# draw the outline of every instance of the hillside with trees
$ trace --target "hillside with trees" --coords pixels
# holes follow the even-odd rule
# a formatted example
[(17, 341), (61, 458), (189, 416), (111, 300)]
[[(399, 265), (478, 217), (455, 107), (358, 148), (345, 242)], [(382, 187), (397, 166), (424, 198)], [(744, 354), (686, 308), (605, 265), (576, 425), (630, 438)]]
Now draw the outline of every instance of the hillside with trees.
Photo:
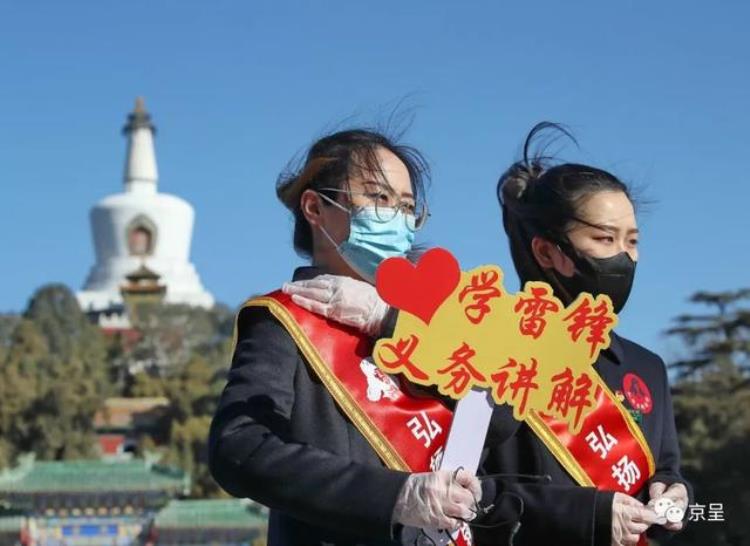
[(218, 306), (211, 310), (176, 305), (140, 304), (130, 332), (107, 334), (91, 323), (79, 307), (74, 295), (66, 286), (55, 284), (40, 288), (32, 297), (25, 311), (19, 316), (7, 315), (0, 317), (0, 427), (0, 467), (14, 466), (21, 454), (34, 453), (40, 460), (75, 460), (99, 456), (93, 418), (107, 397), (165, 396), (170, 403), (155, 432), (141, 437), (136, 450), (137, 455), (158, 454), (160, 462), (177, 466), (189, 472), (193, 481), (192, 497), (218, 496), (221, 492), (209, 475), (206, 458), (206, 442), (210, 422), (229, 362), (233, 317), (229, 308)]

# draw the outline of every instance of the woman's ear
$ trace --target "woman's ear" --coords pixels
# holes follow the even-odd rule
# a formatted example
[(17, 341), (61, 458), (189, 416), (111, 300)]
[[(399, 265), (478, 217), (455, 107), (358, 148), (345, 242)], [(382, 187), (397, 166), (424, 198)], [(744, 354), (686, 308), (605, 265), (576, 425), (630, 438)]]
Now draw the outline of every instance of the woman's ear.
[(322, 206), (321, 201), (315, 191), (308, 189), (303, 192), (300, 197), (300, 209), (305, 218), (311, 226), (318, 226), (321, 224), (322, 212), (321, 208)]
[(531, 249), (535, 259), (542, 269), (554, 269), (564, 276), (568, 277), (572, 277), (575, 271), (575, 267), (571, 259), (566, 256), (560, 249), (558, 245), (538, 236), (534, 236), (531, 242)]

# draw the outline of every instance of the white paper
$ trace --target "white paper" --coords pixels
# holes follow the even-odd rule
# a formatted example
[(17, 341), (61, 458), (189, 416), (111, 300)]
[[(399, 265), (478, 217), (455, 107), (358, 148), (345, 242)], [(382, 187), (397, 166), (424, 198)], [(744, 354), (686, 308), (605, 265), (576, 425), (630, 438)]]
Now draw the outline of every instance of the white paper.
[[(454, 470), (461, 467), (472, 474), (476, 474), (480, 460), (494, 406), (494, 402), (489, 391), (485, 389), (481, 390), (473, 389), (463, 399), (459, 400), (456, 406), (453, 419), (440, 469)], [(443, 546), (451, 544), (451, 540), (447, 533), (430, 529), (425, 531), (426, 536), (415, 536), (410, 532), (405, 533), (404, 544), (432, 545)]]
[(480, 460), (494, 406), (494, 402), (489, 391), (485, 389), (473, 389), (462, 399), (458, 401), (454, 412), (454, 416), (446, 444), (445, 451), (440, 468), (451, 470), (461, 467), (472, 474), (476, 473)]

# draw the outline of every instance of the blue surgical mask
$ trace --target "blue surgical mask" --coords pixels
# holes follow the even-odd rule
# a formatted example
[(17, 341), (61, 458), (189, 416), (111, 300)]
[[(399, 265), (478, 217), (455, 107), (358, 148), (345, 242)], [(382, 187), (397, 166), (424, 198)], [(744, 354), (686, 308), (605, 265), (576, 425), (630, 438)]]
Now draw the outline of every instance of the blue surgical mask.
[(415, 217), (406, 214), (401, 210), (396, 211), (391, 220), (383, 221), (377, 217), (375, 207), (364, 207), (350, 213), (350, 227), (349, 238), (338, 245), (321, 225), (321, 230), (337, 250), (346, 263), (364, 279), (374, 284), (375, 278), (375, 271), (382, 261), (391, 257), (404, 256), (412, 247), (415, 237)]

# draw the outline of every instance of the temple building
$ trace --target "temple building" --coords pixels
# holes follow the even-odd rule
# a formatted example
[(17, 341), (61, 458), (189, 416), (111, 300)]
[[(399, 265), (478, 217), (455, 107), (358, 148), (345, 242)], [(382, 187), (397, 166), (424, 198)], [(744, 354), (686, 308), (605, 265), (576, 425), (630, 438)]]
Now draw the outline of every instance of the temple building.
[(158, 192), (158, 175), (154, 144), (155, 127), (140, 97), (123, 130), (127, 140), (127, 148), (122, 192), (105, 197), (92, 208), (90, 217), (96, 260), (77, 298), (82, 309), (102, 327), (115, 329), (128, 327), (127, 310), (128, 299), (139, 301), (146, 299), (211, 308), (215, 299), (202, 285), (198, 274), (190, 259), (190, 252), (194, 219), (194, 208), (180, 197)]
[(172, 500), (154, 518), (144, 546), (189, 546), (202, 545), (247, 546), (266, 543), (268, 515), (267, 509), (247, 499), (218, 499), (214, 500)]
[(249, 500), (229, 499), (183, 500), (190, 490), (189, 475), (179, 470), (144, 460), (35, 461), (32, 456), (25, 456), (17, 467), (0, 472), (0, 546), (176, 546), (180, 545), (247, 546), (265, 543), (268, 516), (267, 509)]
[(26, 544), (50, 546), (102, 545), (123, 546), (141, 544), (156, 512), (176, 496), (189, 493), (189, 476), (181, 471), (140, 460), (124, 461), (37, 461), (31, 456), (25, 456), (17, 467), (0, 472), (0, 503), (24, 515), (20, 533)]

